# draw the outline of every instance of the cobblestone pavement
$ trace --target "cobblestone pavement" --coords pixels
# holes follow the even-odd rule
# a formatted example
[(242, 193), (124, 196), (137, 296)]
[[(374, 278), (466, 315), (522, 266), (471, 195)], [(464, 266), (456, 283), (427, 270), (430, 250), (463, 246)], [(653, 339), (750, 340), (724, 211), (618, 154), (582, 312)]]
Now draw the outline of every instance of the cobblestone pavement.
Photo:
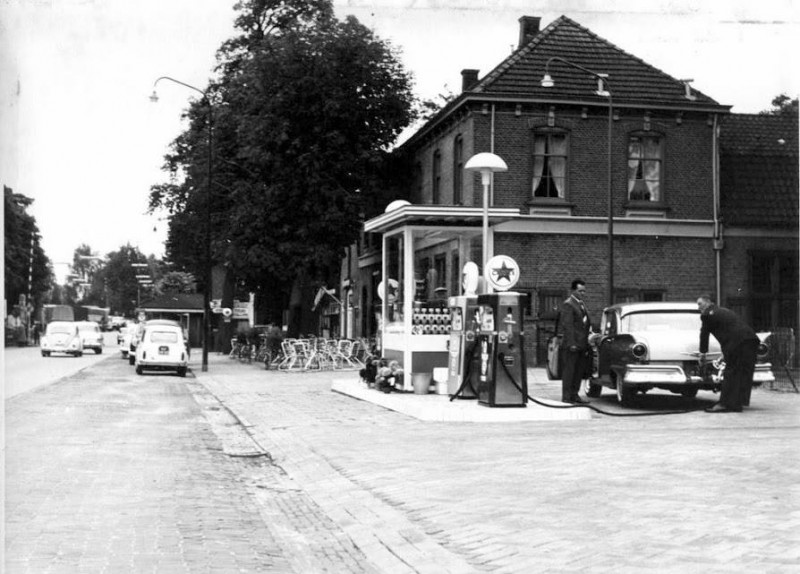
[[(260, 447), (266, 450), (285, 474), (283, 489), (261, 497), (267, 519), (280, 521), (279, 543), (303, 553), (343, 535), (364, 553), (366, 565), (379, 572), (727, 572), (795, 572), (800, 562), (800, 515), (798, 511), (800, 395), (754, 389), (752, 407), (741, 414), (694, 413), (638, 418), (594, 417), (590, 420), (507, 423), (447, 423), (425, 422), (329, 391), (332, 379), (356, 373), (279, 373), (213, 356), (208, 373), (197, 373), (199, 381), (234, 412)], [(638, 403), (639, 410), (667, 410), (711, 404), (716, 396), (702, 392), (696, 401), (672, 395), (649, 394)], [(561, 390), (534, 368), (529, 375), (531, 395), (556, 400)], [(315, 514), (296, 517), (280, 508), (292, 506), (292, 497), (303, 497)], [(594, 404), (619, 410), (608, 389)], [(313, 564), (295, 564), (295, 572), (317, 572)], [(343, 564), (329, 571), (348, 572), (351, 565)], [(321, 569), (330, 555), (315, 564)]]
[(263, 518), (253, 491), (282, 482), (278, 470), (264, 458), (233, 458), (223, 454), (221, 445), (190, 391), (191, 380), (170, 376), (136, 377), (128, 363), (112, 356), (98, 364), (47, 387), (16, 396), (6, 402), (6, 516), (5, 573), (121, 573), (290, 572), (292, 567)]
[[(751, 408), (742, 414), (711, 415), (702, 412), (656, 417), (501, 423), (450, 423), (426, 422), (330, 391), (332, 378), (358, 376), (353, 372), (279, 373), (212, 354), (208, 373), (199, 372), (199, 353), (193, 357), (194, 377), (135, 376), (127, 363), (112, 357), (68, 379), (6, 401), (6, 572), (16, 572), (276, 572), (287, 573), (520, 572), (795, 572), (800, 558), (798, 430), (800, 395), (754, 390)], [(669, 395), (646, 396), (637, 407), (654, 411), (709, 404), (715, 396), (702, 393), (697, 401)], [(556, 400), (561, 390), (535, 369), (528, 371), (531, 395)], [(608, 391), (594, 404), (617, 411), (613, 394)]]

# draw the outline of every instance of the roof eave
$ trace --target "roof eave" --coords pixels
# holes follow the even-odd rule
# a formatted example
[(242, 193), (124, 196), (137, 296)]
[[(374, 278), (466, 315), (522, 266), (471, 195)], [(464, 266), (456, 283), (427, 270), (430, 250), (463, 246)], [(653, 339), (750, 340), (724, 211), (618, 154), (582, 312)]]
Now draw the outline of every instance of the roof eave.
[[(528, 104), (589, 106), (607, 108), (609, 103), (595, 100), (581, 99), (566, 99), (533, 97), (520, 94), (494, 94), (483, 92), (465, 92), (449, 103), (426, 123), (397, 149), (404, 150), (412, 147), (467, 103), (475, 102), (494, 103), (515, 103)], [(707, 103), (695, 104), (687, 101), (686, 105), (671, 103), (648, 103), (625, 100), (612, 100), (614, 108), (657, 110), (676, 112), (708, 113), (729, 114), (732, 106), (727, 105)]]

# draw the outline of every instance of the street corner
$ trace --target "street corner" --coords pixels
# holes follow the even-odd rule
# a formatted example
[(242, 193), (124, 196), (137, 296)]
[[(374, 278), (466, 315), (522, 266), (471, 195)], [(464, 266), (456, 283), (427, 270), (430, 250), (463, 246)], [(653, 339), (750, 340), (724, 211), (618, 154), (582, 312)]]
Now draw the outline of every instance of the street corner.
[(537, 399), (538, 403), (530, 401), (523, 407), (510, 407), (494, 408), (482, 405), (476, 400), (455, 399), (451, 401), (449, 395), (433, 394), (416, 394), (408, 392), (397, 392), (385, 393), (370, 387), (356, 377), (334, 379), (331, 384), (331, 391), (374, 404), (383, 408), (404, 414), (422, 421), (449, 422), (481, 422), (492, 423), (505, 422), (590, 420), (592, 416), (590, 409), (578, 408), (567, 408), (563, 403), (547, 399)]

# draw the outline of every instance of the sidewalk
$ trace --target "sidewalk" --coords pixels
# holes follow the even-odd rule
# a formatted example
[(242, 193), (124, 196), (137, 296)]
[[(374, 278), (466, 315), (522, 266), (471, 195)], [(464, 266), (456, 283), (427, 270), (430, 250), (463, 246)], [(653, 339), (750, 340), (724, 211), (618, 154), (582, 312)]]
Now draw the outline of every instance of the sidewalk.
[[(316, 552), (316, 567), (309, 570), (296, 563), (295, 571), (321, 570), (344, 571), (334, 552), (324, 552), (347, 541), (362, 554), (350, 553), (347, 571), (388, 572), (780, 572), (794, 571), (800, 555), (800, 517), (796, 512), (796, 485), (800, 482), (797, 425), (800, 403), (797, 395), (755, 389), (751, 408), (743, 414), (711, 415), (701, 412), (660, 417), (498, 422), (442, 422), (423, 420), (333, 391), (334, 380), (358, 380), (357, 372), (281, 373), (211, 355), (207, 374), (192, 364), (196, 379), (236, 415), (256, 443), (285, 474), (282, 488), (259, 492), (277, 542), (293, 554)], [(559, 381), (546, 381), (534, 369), (529, 384), (529, 394), (554, 401), (560, 397)], [(440, 402), (447, 397), (398, 395), (396, 400)], [(613, 410), (615, 397), (607, 392), (594, 403)], [(681, 397), (647, 397), (667, 409)], [(491, 409), (475, 406), (488, 412), (524, 411), (528, 409)], [(292, 506), (300, 496), (307, 502), (301, 511)], [(709, 403), (716, 398), (710, 393), (698, 399)]]

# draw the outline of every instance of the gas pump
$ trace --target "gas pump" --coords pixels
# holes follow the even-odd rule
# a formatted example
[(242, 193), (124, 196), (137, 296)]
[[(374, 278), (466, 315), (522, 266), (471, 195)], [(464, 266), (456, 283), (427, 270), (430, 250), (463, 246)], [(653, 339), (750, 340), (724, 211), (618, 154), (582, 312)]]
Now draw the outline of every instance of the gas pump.
[(447, 392), (450, 396), (458, 395), (458, 398), (477, 398), (469, 384), (464, 385), (465, 378), (469, 373), (469, 365), (476, 340), (478, 326), (475, 314), (477, 307), (477, 296), (473, 295), (449, 297), (448, 302), (451, 318), (451, 327), (449, 347)]
[(476, 375), (479, 404), (495, 407), (525, 407), (527, 402), (527, 374), (524, 348), (523, 319), (523, 299), (526, 295), (520, 293), (507, 291), (503, 292), (479, 295), (477, 299), (478, 310), (481, 320), (480, 330), (478, 334), (478, 357), (479, 363)]

